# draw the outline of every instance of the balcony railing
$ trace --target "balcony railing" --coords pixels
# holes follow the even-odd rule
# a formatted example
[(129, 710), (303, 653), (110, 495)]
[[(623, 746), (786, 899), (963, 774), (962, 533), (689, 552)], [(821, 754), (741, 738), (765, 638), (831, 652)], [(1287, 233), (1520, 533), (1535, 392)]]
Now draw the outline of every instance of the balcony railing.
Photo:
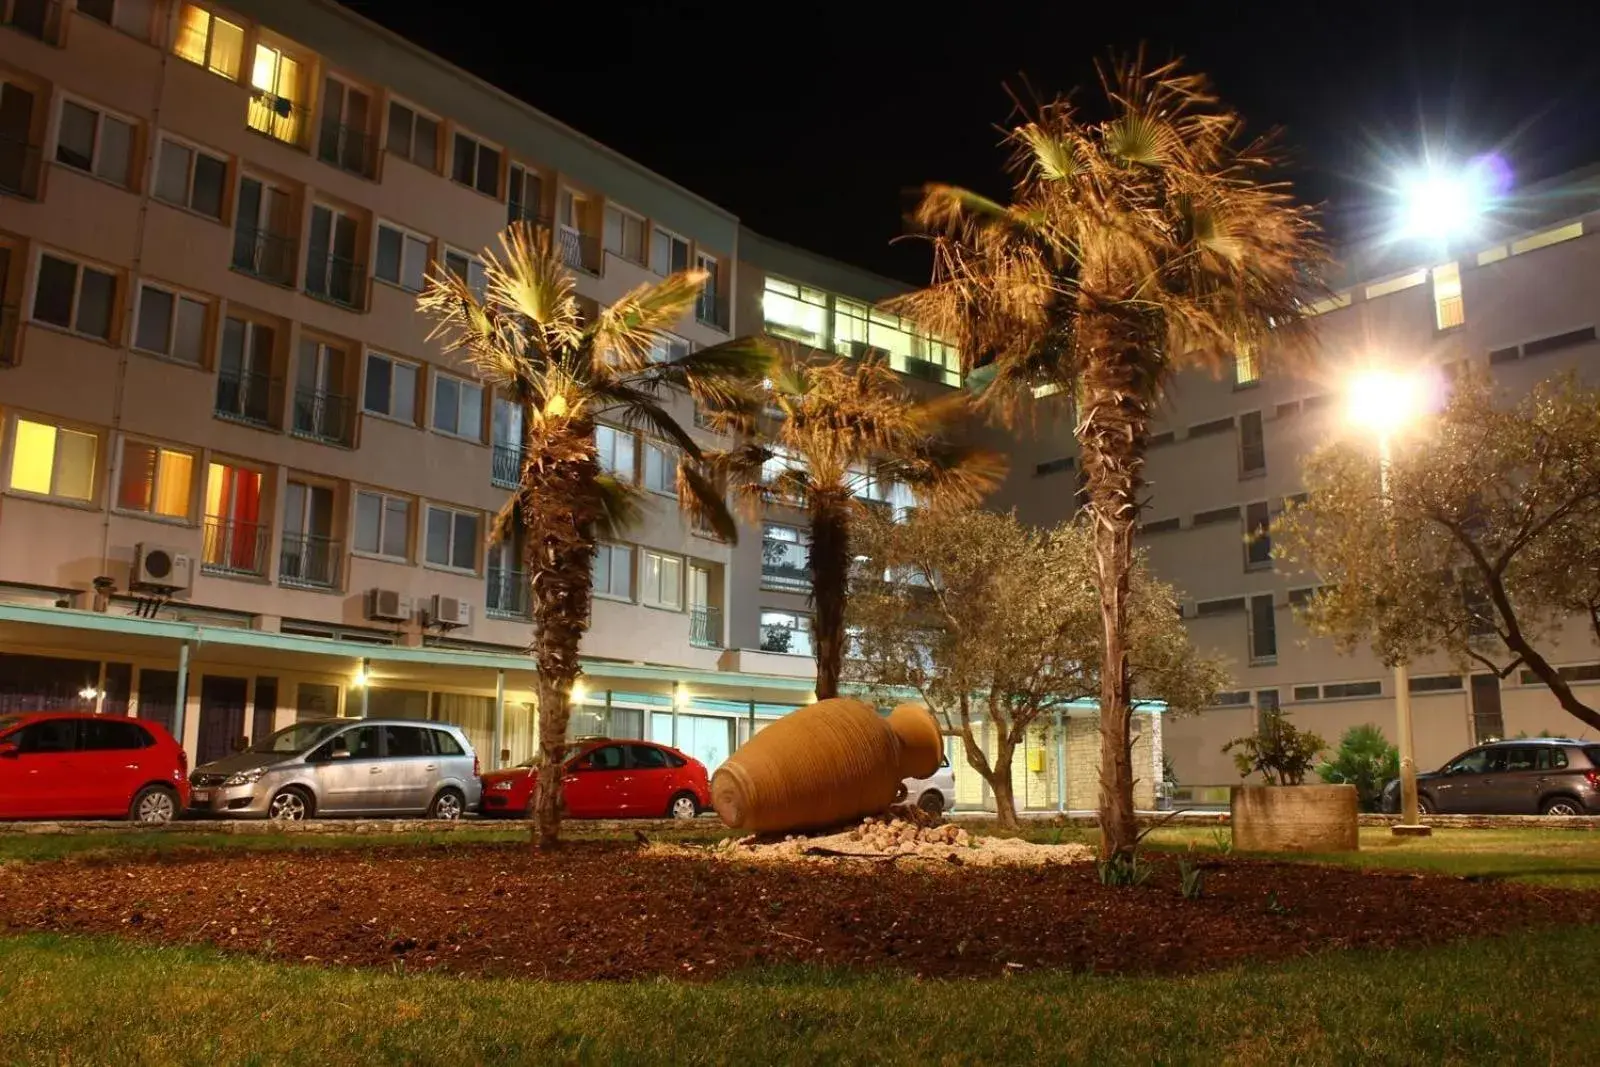
[(311, 254), (308, 258), (305, 288), (308, 294), (349, 309), (360, 310), (364, 304), (366, 274), (364, 263), (331, 254)]
[(795, 542), (769, 539), (763, 539), (761, 583), (764, 588), (799, 592), (807, 592), (811, 589), (812, 581), (805, 547)]
[(256, 522), (243, 522), (216, 516), (206, 516), (204, 523), (204, 535), (202, 571), (209, 574), (259, 577), (264, 575), (270, 529), (267, 525)]
[(571, 268), (595, 275), (600, 274), (600, 242), (596, 237), (582, 233), (564, 226), (559, 229), (558, 239), (563, 261)]
[(279, 585), (320, 589), (335, 589), (339, 587), (343, 550), (342, 541), (322, 536), (285, 531), (283, 535), (279, 558)]
[(508, 202), (508, 225), (523, 221), (536, 229), (540, 228), (547, 229), (552, 228), (552, 220), (548, 217), (539, 215), (536, 205)]
[(721, 608), (712, 606), (691, 606), (689, 612), (691, 645), (702, 648), (718, 649), (723, 647), (722, 635), (723, 629)]
[(527, 576), (524, 571), (489, 567), (485, 603), (486, 614), (490, 617), (504, 619), (523, 620), (531, 617), (530, 592)]
[(352, 407), (350, 398), (337, 394), (301, 388), (295, 393), (291, 431), (296, 435), (338, 445), (351, 444)]
[(250, 129), (290, 145), (301, 146), (308, 120), (308, 109), (288, 98), (259, 90), (250, 99), (247, 122)]
[(524, 453), (520, 447), (501, 444), (494, 444), (492, 452), (491, 484), (497, 487), (509, 489), (517, 489), (520, 482)]
[(41, 149), (18, 138), (0, 135), (0, 193), (34, 200), (38, 199)]
[(219, 374), (216, 401), (215, 414), (219, 417), (265, 428), (275, 428), (280, 380), (266, 373), (224, 371)]
[(235, 232), (232, 265), (234, 269), (272, 283), (284, 286), (294, 286), (296, 253), (294, 240), (287, 235), (246, 227), (238, 227)]
[(726, 298), (709, 288), (701, 291), (696, 302), (696, 317), (699, 322), (725, 332), (729, 329), (728, 303)]
[(0, 25), (5, 25), (51, 44), (60, 44), (61, 0), (0, 0)]
[(0, 306), (0, 366), (15, 366), (20, 316), (17, 306)]
[(362, 177), (371, 178), (376, 175), (376, 140), (368, 131), (327, 119), (321, 124), (318, 142), (318, 158), (325, 162)]

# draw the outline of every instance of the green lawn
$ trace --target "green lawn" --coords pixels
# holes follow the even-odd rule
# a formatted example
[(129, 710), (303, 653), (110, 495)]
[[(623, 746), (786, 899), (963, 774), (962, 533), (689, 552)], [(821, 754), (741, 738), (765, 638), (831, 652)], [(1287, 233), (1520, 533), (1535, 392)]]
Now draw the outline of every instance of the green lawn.
[(1135, 979), (1056, 975), (981, 982), (922, 982), (906, 978), (800, 971), (762, 974), (700, 986), (661, 981), (635, 984), (555, 984), (398, 975), (272, 964), (195, 949), (143, 948), (111, 941), (40, 936), (0, 939), (0, 1063), (189, 1064), (384, 1062), (466, 1064), (550, 1061), (588, 1063), (888, 1063), (1043, 1062), (1248, 1064), (1552, 1062), (1593, 1046), (1600, 1028), (1591, 993), (1600, 977), (1600, 929), (1580, 928), (1410, 953), (1343, 954), (1180, 979)]

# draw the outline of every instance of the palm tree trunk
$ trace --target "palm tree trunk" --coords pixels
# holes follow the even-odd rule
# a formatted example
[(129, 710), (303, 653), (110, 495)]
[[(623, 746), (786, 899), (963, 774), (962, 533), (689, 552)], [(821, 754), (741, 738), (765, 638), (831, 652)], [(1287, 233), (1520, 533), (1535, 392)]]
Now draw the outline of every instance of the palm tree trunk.
[(840, 506), (831, 501), (818, 501), (813, 497), (811, 538), (809, 554), (814, 612), (813, 637), (817, 669), (815, 692), (819, 700), (834, 698), (838, 695), (844, 648), (844, 619), (850, 561), (848, 519), (848, 503)]

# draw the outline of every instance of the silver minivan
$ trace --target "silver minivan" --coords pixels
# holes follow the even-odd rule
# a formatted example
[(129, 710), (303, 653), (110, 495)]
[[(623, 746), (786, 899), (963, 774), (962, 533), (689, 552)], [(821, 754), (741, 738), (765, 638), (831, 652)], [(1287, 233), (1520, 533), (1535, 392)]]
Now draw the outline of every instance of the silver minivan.
[(369, 719), (324, 719), (298, 722), (256, 742), (246, 750), (196, 768), (191, 775), (190, 814), (205, 817), (251, 817), (295, 822), (312, 816), (415, 815), (452, 820), (478, 807), (481, 797), (478, 761), (472, 747), (459, 727), (443, 723)]

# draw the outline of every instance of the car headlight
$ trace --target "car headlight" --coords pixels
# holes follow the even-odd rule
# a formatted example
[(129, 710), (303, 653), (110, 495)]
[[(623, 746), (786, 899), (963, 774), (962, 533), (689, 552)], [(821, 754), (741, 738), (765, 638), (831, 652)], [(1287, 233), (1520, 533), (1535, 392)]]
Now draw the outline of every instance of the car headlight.
[(514, 783), (510, 780), (496, 780), (489, 787), (491, 790), (508, 791), (512, 789)]
[(255, 768), (237, 772), (226, 779), (223, 784), (227, 788), (252, 784), (260, 779), (265, 772), (265, 768)]

